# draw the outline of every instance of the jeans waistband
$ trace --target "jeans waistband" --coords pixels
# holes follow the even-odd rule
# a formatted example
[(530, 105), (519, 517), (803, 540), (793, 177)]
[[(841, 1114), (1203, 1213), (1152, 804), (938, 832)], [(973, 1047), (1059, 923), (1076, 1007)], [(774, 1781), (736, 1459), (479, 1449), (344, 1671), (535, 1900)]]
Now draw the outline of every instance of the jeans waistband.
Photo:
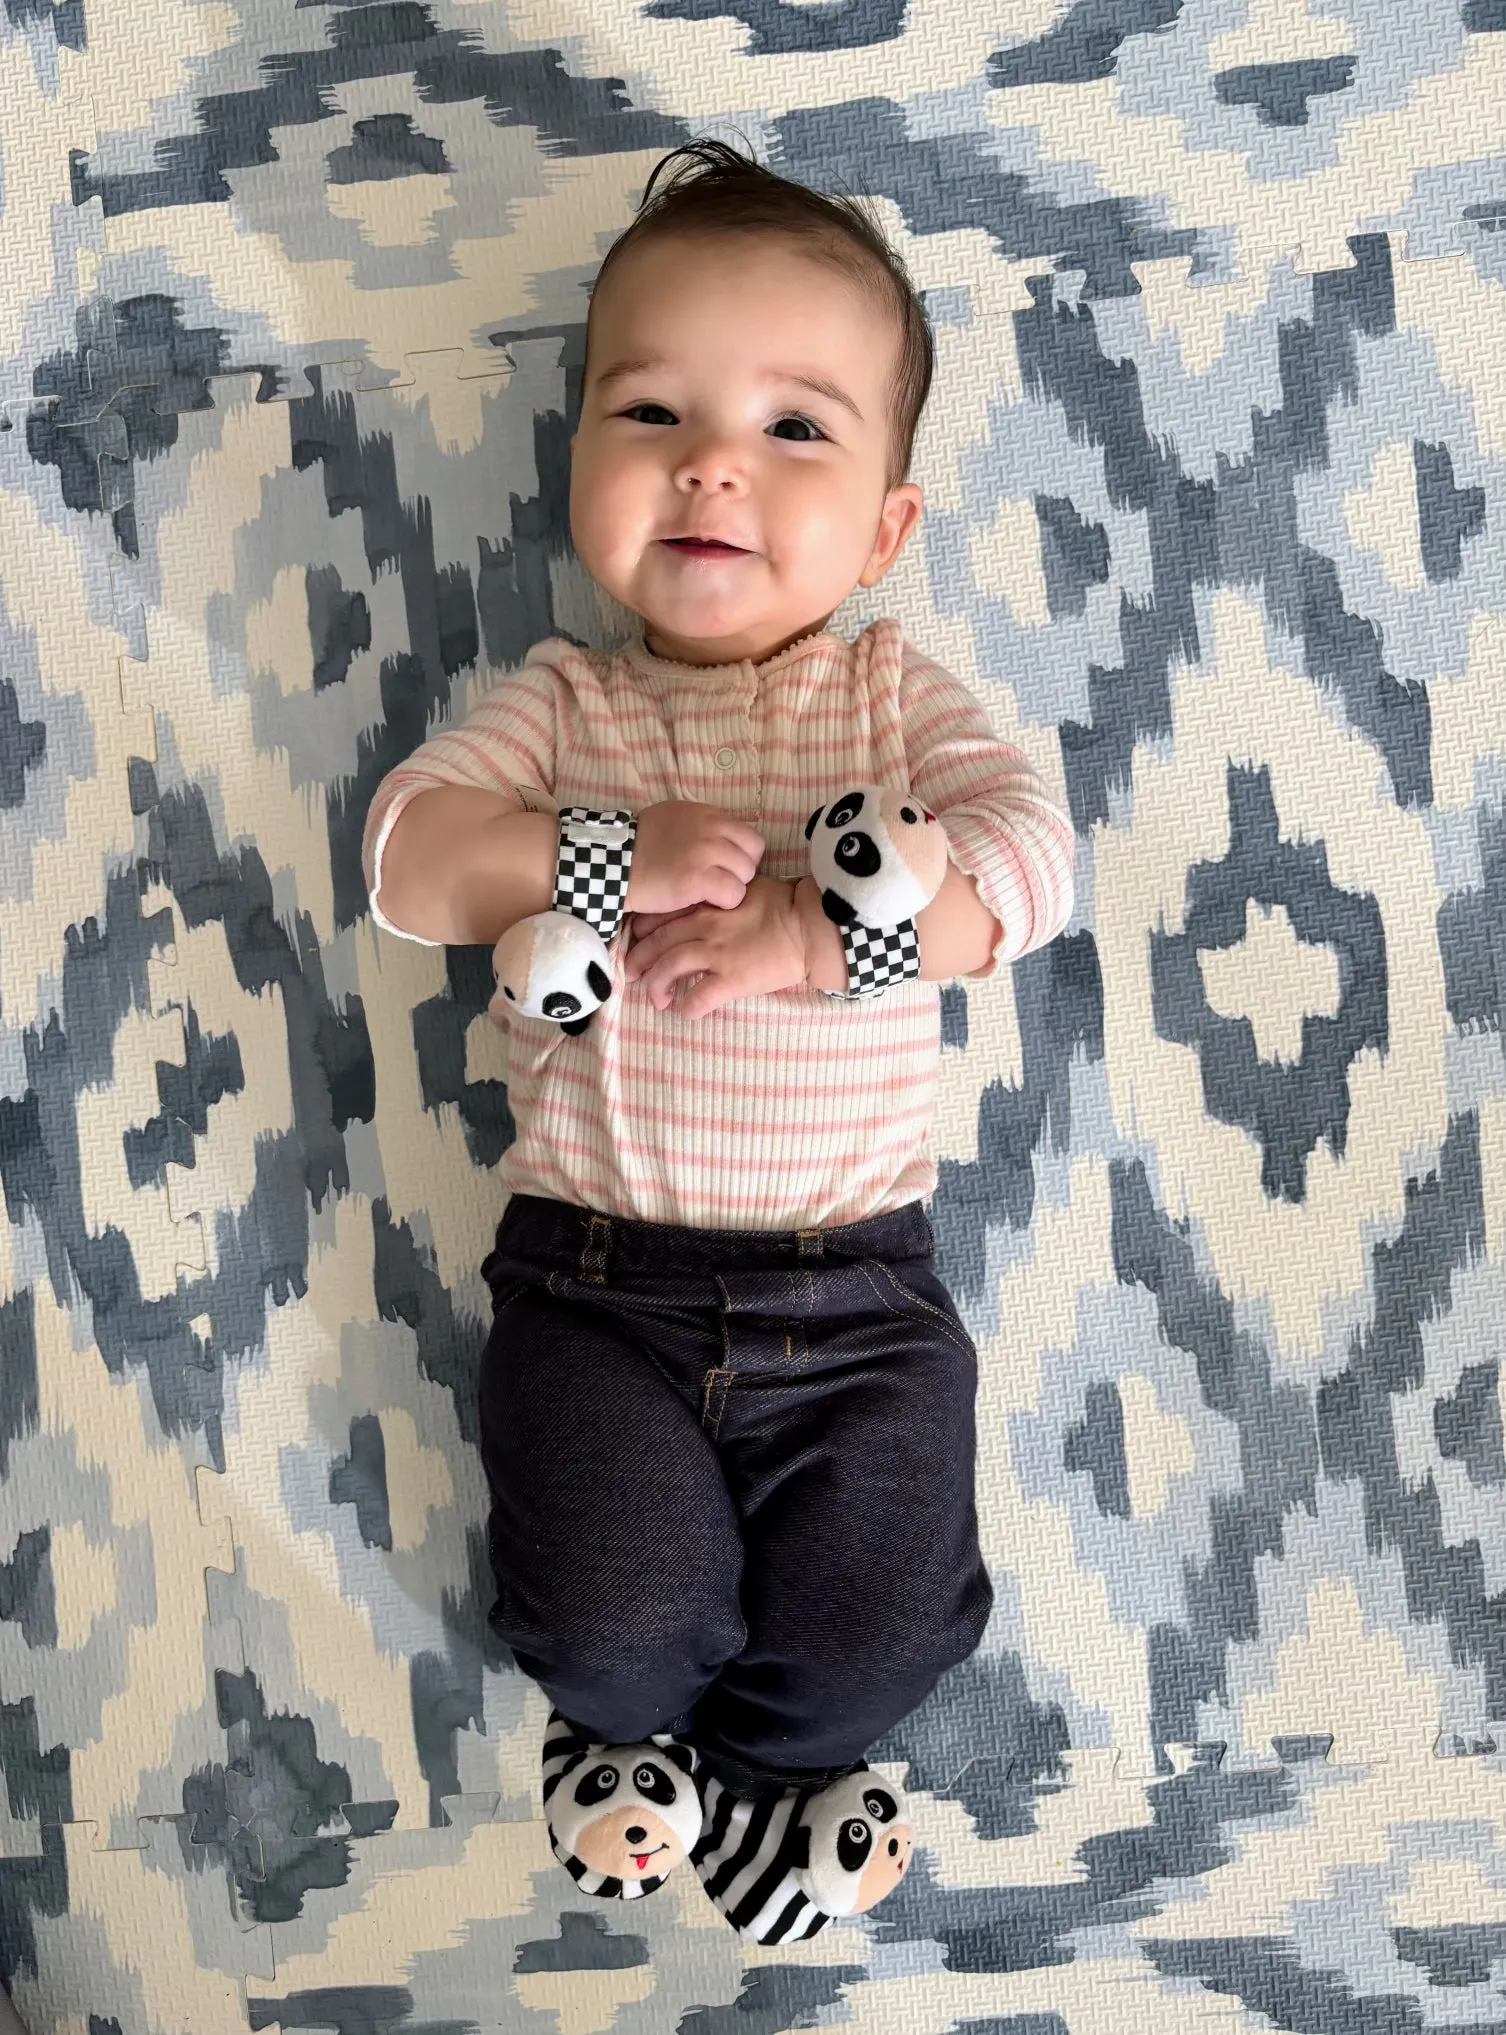
[(934, 1255), (934, 1232), (919, 1198), (894, 1210), (847, 1224), (788, 1231), (747, 1231), (693, 1228), (625, 1219), (544, 1197), (514, 1193), (498, 1227), (494, 1257), (509, 1261), (525, 1260), (544, 1271), (556, 1271), (586, 1283), (641, 1279), (678, 1271), (760, 1271), (820, 1263), (842, 1265), (875, 1259), (892, 1264)]

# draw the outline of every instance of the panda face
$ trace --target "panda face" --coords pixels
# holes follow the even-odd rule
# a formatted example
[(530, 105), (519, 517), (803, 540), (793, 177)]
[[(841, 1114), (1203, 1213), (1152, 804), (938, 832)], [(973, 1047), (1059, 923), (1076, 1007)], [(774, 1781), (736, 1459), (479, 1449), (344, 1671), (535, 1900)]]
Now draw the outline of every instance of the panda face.
[(556, 1839), (590, 1870), (627, 1881), (661, 1876), (684, 1858), (700, 1829), (702, 1811), (693, 1779), (655, 1746), (617, 1747), (588, 1759), (559, 1790), (550, 1808), (550, 1825)]
[(497, 986), (489, 1007), (494, 1020), (508, 1021), (513, 1015), (552, 1021), (571, 1034), (584, 1030), (592, 1015), (613, 994), (610, 953), (596, 929), (574, 914), (552, 911), (519, 920), (500, 937), (492, 953)]
[(858, 921), (871, 926), (888, 926), (912, 916), (932, 899), (944, 879), (947, 862), (947, 839), (935, 816), (907, 792), (876, 786), (855, 786), (809, 816), (805, 828), (811, 872), (817, 883), (825, 916), (839, 926)]
[(913, 1834), (894, 1792), (871, 1771), (851, 1776), (824, 1791), (810, 1835), (809, 1863), (804, 1874), (810, 1899), (828, 1915), (847, 1916), (865, 1912), (892, 1891), (906, 1872), (913, 1850)]

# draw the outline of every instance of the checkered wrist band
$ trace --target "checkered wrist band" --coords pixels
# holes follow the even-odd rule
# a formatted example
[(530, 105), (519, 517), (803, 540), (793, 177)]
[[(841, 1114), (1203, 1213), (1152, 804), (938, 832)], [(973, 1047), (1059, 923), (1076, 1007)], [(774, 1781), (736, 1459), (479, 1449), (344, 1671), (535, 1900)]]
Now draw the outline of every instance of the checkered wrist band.
[(823, 991), (824, 995), (854, 998), (877, 996), (901, 981), (919, 977), (921, 965), (916, 921), (911, 917), (881, 930), (852, 922), (840, 926), (849, 983), (845, 990)]
[[(623, 914), (636, 835), (636, 815), (624, 810), (600, 811), (572, 805), (559, 811), (560, 830), (552, 909), (582, 918), (608, 943), (618, 931)], [(569, 838), (569, 829), (592, 828), (592, 837), (583, 841)]]

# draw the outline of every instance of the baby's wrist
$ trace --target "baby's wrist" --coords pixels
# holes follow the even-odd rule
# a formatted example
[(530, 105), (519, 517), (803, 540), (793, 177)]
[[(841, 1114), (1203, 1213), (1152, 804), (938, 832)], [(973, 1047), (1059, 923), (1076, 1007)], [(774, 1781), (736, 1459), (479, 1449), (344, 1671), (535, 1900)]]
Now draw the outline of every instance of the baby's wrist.
[(840, 930), (826, 915), (822, 906), (820, 890), (813, 876), (807, 875), (794, 883), (794, 902), (802, 939), (806, 983), (814, 989), (845, 994), (848, 984), (848, 968)]

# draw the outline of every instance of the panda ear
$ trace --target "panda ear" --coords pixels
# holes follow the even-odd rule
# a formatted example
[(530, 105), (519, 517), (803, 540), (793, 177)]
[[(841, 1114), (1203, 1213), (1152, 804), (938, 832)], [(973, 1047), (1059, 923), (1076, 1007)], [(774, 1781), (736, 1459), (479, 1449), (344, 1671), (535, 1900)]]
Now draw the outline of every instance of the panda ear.
[(611, 980), (596, 961), (588, 962), (586, 973), (588, 985), (601, 1002), (606, 1002), (612, 994)]
[(823, 808), (818, 807), (811, 814), (804, 827), (804, 837), (809, 841), (812, 837)]

